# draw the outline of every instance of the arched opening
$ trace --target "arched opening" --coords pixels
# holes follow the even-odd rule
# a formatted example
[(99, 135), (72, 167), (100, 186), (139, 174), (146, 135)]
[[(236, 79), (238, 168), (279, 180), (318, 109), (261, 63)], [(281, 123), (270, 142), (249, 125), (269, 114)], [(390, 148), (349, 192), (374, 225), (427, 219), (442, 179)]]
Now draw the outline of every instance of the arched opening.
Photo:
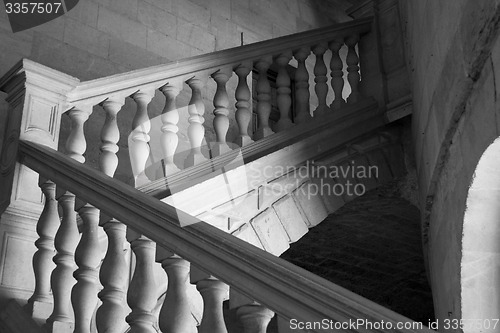
[(500, 138), (497, 138), (485, 151), (478, 162), (468, 194), (464, 216), (462, 247), (461, 278), (461, 291), (462, 317), (464, 321), (464, 332), (500, 332), (500, 325), (498, 321), (500, 310), (500, 171)]

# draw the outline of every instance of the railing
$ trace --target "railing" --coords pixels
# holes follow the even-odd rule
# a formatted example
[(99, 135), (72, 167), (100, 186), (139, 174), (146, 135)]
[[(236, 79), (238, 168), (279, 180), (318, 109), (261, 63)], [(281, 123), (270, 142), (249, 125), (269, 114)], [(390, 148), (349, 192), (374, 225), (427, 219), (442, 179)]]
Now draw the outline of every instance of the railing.
[[(132, 332), (154, 332), (157, 320), (152, 312), (157, 302), (153, 268), (154, 260), (161, 263), (169, 278), (168, 290), (158, 323), (162, 332), (192, 332), (196, 331), (184, 286), (188, 278), (196, 285), (204, 300), (204, 313), (199, 332), (226, 332), (222, 316), (222, 302), (228, 293), (224, 282), (250, 298), (238, 311), (248, 331), (264, 331), (272, 315), (264, 305), (286, 318), (310, 322), (328, 319), (339, 322), (363, 318), (378, 322), (408, 320), (245, 243), (111, 178), (129, 160), (134, 186), (146, 188), (152, 180), (147, 167), (151, 160), (152, 135), (151, 106), (159, 102), (154, 93), (160, 91), (166, 97), (159, 119), (159, 147), (162, 163), (161, 175), (181, 188), (208, 177), (212, 169), (224, 166), (232, 154), (227, 139), (230, 124), (228, 83), (234, 71), (238, 80), (234, 93), (237, 136), (234, 141), (243, 148), (247, 160), (256, 159), (307, 137), (320, 126), (322, 117), (339, 110), (346, 104), (355, 104), (365, 99), (359, 92), (360, 78), (357, 45), (361, 35), (370, 29), (370, 18), (201, 56), (169, 64), (81, 83), (77, 80), (26, 60), (0, 80), (0, 88), (7, 93), (10, 107), (9, 134), (4, 145), (2, 163), (3, 182), (31, 188), (35, 175), (22, 165), (12, 169), (17, 151), (21, 152), (22, 163), (40, 174), (39, 185), (45, 197), (45, 204), (37, 226), (39, 237), (33, 262), (36, 281), (35, 291), (29, 302), (34, 309), (38, 303), (53, 303), (53, 309), (47, 323), (54, 332), (67, 330), (74, 325), (75, 332), (89, 332), (97, 304), (96, 323), (99, 332), (124, 332), (126, 312), (125, 296), (131, 311), (126, 318)], [(214, 80), (213, 106), (215, 142), (207, 149), (203, 143), (205, 135), (203, 87), (207, 75)], [(189, 88), (187, 132), (189, 147), (187, 155), (178, 150), (181, 115), (176, 104), (185, 83)], [(277, 105), (280, 116), (274, 129), (288, 135), (274, 134), (269, 124), (271, 89), (266, 73), (274, 62), (277, 67)], [(248, 128), (251, 120), (251, 94), (247, 78), (254, 67), (260, 74), (256, 82), (258, 127), (251, 138)], [(295, 132), (291, 131), (291, 78), (287, 68), (294, 56), (296, 62), (294, 95), (296, 112), (295, 123), (308, 123), (313, 115), (317, 123), (304, 124)], [(85, 122), (100, 112), (102, 107), (105, 113), (99, 143), (92, 146), (92, 135), (86, 135)], [(126, 240), (130, 243), (136, 259), (136, 267), (127, 292), (127, 266), (122, 255)], [(123, 137), (118, 116), (129, 111), (130, 99), (136, 104), (130, 134)], [(63, 113), (72, 125), (64, 138), (66, 157), (57, 151)], [(100, 260), (97, 234), (101, 226), (108, 236), (108, 248), (99, 271)], [(310, 75), (314, 76), (317, 108), (311, 113), (309, 83)], [(119, 159), (119, 142), (128, 139), (129, 159)], [(344, 62), (350, 91), (347, 103), (342, 96)], [(327, 50), (331, 53), (329, 86), (324, 55)], [(312, 50), (315, 56), (314, 71), (309, 73), (306, 65)], [(84, 165), (95, 160), (100, 173)], [(194, 225), (184, 228), (178, 227), (180, 218)], [(344, 44), (348, 47), (345, 59), (341, 59), (340, 49)], [(79, 231), (75, 211), (83, 221)], [(187, 259), (202, 270), (190, 269)], [(99, 156), (92, 156), (97, 145), (100, 151)], [(334, 128), (334, 121), (322, 124)], [(56, 268), (52, 271), (53, 250)], [(59, 221), (58, 204), (63, 212)], [(329, 106), (327, 101), (332, 94), (334, 98)], [(168, 188), (160, 196), (168, 195)]]

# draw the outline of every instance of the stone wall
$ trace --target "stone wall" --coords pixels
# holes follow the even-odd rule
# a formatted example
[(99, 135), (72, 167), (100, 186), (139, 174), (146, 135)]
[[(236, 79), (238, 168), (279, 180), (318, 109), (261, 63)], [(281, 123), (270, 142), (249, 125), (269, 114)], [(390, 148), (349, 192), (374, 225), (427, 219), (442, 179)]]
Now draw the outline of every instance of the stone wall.
[(463, 305), (461, 280), (463, 219), (469, 187), (478, 161), (485, 150), (499, 135), (500, 106), (496, 100), (499, 91), (495, 83), (500, 77), (500, 43), (497, 39), (500, 14), (499, 2), (462, 0), (428, 1), (401, 1), (403, 22), (405, 22), (407, 59), (412, 81), (414, 113), (413, 118), (413, 134), (423, 223), (424, 243), (427, 253), (436, 312), (438, 320), (461, 318)]
[(22, 32), (12, 33), (4, 10), (0, 11), (0, 43), (5, 51), (0, 56), (0, 75), (2, 75), (22, 57), (27, 57), (35, 61), (84, 80), (90, 79), (177, 60), (187, 57), (229, 48), (241, 45), (241, 33), (246, 44), (327, 25), (343, 19), (337, 14), (345, 8), (333, 8), (325, 5), (319, 8), (313, 0), (286, 0), (272, 1), (222, 0), (81, 0), (75, 8), (64, 15), (50, 22)]
[[(351, 19), (344, 13), (347, 2), (337, 1), (327, 3), (311, 0), (251, 1), (247, 0), (81, 0), (75, 8), (59, 18), (35, 28), (12, 34), (5, 11), (0, 11), (0, 44), (7, 52), (0, 53), (0, 77), (18, 61), (25, 57), (78, 78), (83, 81), (142, 68), (241, 45), (251, 43), (324, 26)], [(121, 160), (116, 177), (128, 181), (131, 175), (128, 157), (126, 134), (130, 132), (136, 104), (128, 98), (118, 117), (122, 138), (119, 143)], [(87, 154), (88, 162), (97, 165), (100, 131), (104, 117), (101, 107), (96, 107), (86, 127), (86, 135), (89, 141)], [(215, 92), (215, 82), (209, 82), (204, 90), (206, 142), (216, 141), (212, 124), (214, 119), (212, 99)], [(230, 127), (227, 137), (227, 142), (235, 142), (238, 135), (234, 117), (234, 90), (238, 80), (234, 74), (228, 83), (230, 102)], [(187, 110), (180, 109), (180, 142), (178, 152), (190, 148), (187, 139)], [(149, 108), (150, 119), (161, 114), (165, 99), (158, 90)], [(190, 98), (190, 89), (185, 85), (178, 98), (178, 107), (186, 106)], [(5, 121), (7, 106), (0, 92), (0, 132)], [(69, 129), (69, 121), (63, 117), (60, 142), (63, 148)], [(314, 82), (311, 76), (310, 87), (313, 106), (315, 103)], [(313, 72), (314, 63), (312, 54), (308, 61), (309, 73)], [(0, 147), (4, 138), (0, 137)]]

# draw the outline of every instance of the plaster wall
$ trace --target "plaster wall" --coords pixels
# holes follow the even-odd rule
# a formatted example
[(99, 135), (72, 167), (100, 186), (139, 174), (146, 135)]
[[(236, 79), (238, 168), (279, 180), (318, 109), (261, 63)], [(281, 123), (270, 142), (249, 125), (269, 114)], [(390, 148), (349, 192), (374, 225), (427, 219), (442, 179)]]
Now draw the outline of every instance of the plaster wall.
[(496, 84), (500, 76), (500, 42), (497, 37), (500, 11), (498, 1), (480, 1), (455, 0), (451, 1), (401, 1), (406, 38), (407, 61), (412, 83), (414, 113), (413, 118), (413, 138), (419, 183), (420, 205), (423, 212), (423, 240), (427, 255), (437, 319), (443, 323), (444, 319), (462, 318), (462, 304), (468, 300), (461, 298), (461, 282), (460, 269), (462, 262), (463, 221), (467, 195), (477, 163), (485, 150), (499, 135), (500, 118), (499, 89)]

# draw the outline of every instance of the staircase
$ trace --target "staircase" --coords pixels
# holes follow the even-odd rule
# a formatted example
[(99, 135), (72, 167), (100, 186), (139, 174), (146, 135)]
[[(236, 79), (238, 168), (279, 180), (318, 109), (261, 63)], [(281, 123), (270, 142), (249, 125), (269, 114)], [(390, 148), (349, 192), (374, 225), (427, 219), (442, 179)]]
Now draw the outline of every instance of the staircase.
[[(8, 94), (9, 115), (1, 162), (1, 187), (11, 189), (1, 199), (4, 223), (36, 221), (37, 250), (32, 259), (36, 285), (32, 294), (13, 288), (3, 292), (3, 297), (27, 302), (24, 309), (44, 331), (55, 332), (227, 332), (222, 304), (228, 300), (246, 332), (265, 332), (270, 319), (277, 313), (280, 333), (289, 331), (291, 320), (303, 323), (330, 323), (327, 331), (428, 331), (408, 319), (276, 257), (342, 204), (392, 176), (389, 163), (380, 160), (380, 147), (398, 155), (397, 137), (383, 128), (408, 101), (388, 101), (380, 88), (385, 85), (383, 75), (374, 70), (379, 60), (373, 45), (372, 20), (368, 18), (191, 58), (182, 61), (84, 82), (25, 59), (0, 80), (0, 89)], [(272, 93), (267, 72), (276, 67), (276, 105), (280, 118), (272, 125)], [(248, 132), (252, 121), (250, 75), (254, 68), (257, 73), (255, 130)], [(205, 126), (206, 95), (213, 104), (213, 126)], [(350, 173), (350, 166), (367, 170), (377, 166), (376, 176)], [(387, 325), (373, 329), (360, 325), (342, 326), (360, 320)], [(0, 327), (14, 327), (4, 315)], [(235, 105), (234, 122), (229, 110), (232, 101)], [(309, 89), (309, 80), (314, 80), (314, 94)], [(306, 331), (325, 331), (316, 325)], [(338, 176), (331, 176), (331, 170), (338, 170)]]

